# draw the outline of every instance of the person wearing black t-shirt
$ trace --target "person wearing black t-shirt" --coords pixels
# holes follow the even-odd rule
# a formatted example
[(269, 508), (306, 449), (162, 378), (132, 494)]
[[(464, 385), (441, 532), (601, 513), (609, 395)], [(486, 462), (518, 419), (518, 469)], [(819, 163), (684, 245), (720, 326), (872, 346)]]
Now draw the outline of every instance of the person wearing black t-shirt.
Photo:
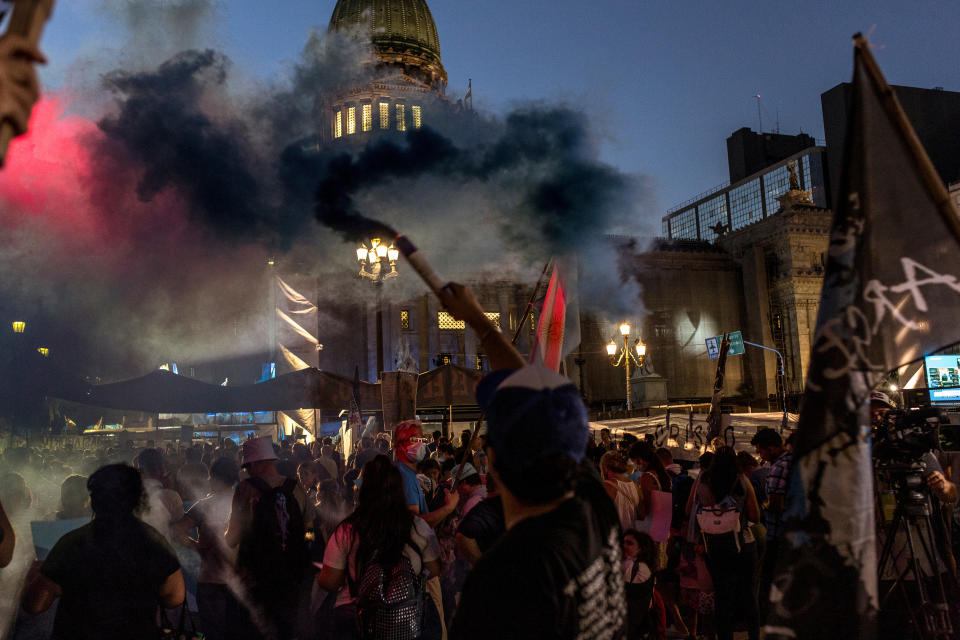
[(480, 382), (476, 394), (487, 417), (487, 451), (489, 470), (501, 493), (506, 533), (478, 562), (468, 577), (451, 628), (452, 639), (542, 638), (625, 639), (626, 601), (621, 561), (619, 518), (597, 475), (582, 470), (589, 430), (586, 411), (576, 387), (567, 379), (542, 366), (526, 366), (519, 354), (484, 314), (472, 293), (460, 284), (448, 284), (440, 296), (452, 316), (465, 321), (476, 331), (494, 370)]
[(158, 604), (166, 608), (178, 607), (185, 598), (185, 587), (179, 563), (171, 547), (157, 530), (136, 518), (135, 513), (143, 504), (144, 492), (139, 473), (128, 465), (116, 464), (102, 467), (90, 477), (87, 484), (95, 517), (91, 523), (64, 535), (53, 547), (37, 573), (34, 568), (25, 592), (23, 606), (28, 613), (35, 614), (46, 611), (58, 596), (60, 601), (55, 618), (52, 640), (92, 640), (160, 637), (154, 618)]

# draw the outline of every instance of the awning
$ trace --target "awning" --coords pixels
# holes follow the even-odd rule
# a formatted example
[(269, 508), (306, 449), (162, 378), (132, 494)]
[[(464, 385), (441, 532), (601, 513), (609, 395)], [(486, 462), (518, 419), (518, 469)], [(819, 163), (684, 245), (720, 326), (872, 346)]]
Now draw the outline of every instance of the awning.
[[(141, 411), (152, 413), (212, 413), (295, 410), (303, 408), (338, 410), (349, 408), (355, 382), (346, 377), (312, 368), (308, 368), (283, 375), (263, 383), (235, 386), (222, 386), (210, 384), (162, 370), (157, 370), (138, 378), (106, 385), (86, 385), (85, 389), (50, 394), (65, 400), (101, 407)], [(380, 408), (379, 385), (364, 382), (359, 382), (360, 406), (366, 408)]]

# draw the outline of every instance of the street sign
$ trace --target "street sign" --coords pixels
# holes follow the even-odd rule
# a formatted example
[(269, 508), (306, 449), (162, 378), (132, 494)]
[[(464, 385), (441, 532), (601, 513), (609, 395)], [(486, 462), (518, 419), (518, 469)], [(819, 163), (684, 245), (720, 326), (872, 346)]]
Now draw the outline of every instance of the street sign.
[[(728, 352), (728, 356), (741, 355), (745, 353), (745, 348), (741, 332), (740, 330), (728, 333), (730, 344)], [(717, 359), (719, 355), (720, 346), (722, 342), (723, 335), (707, 338), (705, 341), (709, 359)]]
[(720, 343), (720, 339), (717, 337), (710, 337), (705, 340), (706, 344), (707, 352), (709, 359), (713, 360), (719, 358)]

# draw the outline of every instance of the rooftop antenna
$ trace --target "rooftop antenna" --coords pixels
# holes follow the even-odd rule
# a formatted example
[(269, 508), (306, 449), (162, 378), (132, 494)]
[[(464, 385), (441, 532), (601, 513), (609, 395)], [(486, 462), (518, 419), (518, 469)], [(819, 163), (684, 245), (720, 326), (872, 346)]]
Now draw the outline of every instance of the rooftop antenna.
[(759, 93), (755, 97), (757, 101), (758, 118), (759, 126), (759, 132), (762, 133), (762, 123), (761, 106), (760, 101), (761, 97)]
[(779, 136), (780, 132), (780, 124), (779, 111), (779, 107), (777, 107), (776, 116), (776, 132)]

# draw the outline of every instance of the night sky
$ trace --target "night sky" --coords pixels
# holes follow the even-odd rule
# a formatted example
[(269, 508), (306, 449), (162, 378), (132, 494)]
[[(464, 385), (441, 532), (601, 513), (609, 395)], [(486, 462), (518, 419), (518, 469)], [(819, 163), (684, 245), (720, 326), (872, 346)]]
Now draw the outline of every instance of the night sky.
[[(94, 374), (139, 375), (163, 362), (249, 356), (267, 347), (267, 256), (306, 260), (336, 297), (363, 301), (367, 293), (353, 277), (353, 247), (313, 220), (313, 194), (327, 161), (298, 152), (316, 129), (314, 100), (320, 87), (337, 87), (362, 68), (362, 52), (324, 35), (335, 1), (284, 0), (269, 12), (253, 0), (60, 0), (41, 44), (51, 63), (40, 71), (45, 92), (27, 137), (15, 142), (0, 181), (0, 318), (29, 320), (30, 345), (41, 340), (68, 363), (90, 363)], [(419, 150), (440, 146), (458, 158), (456, 163), (421, 163), (400, 185), (372, 183), (349, 195), (359, 214), (375, 212), (419, 240), (445, 277), (469, 277), (463, 265), (520, 281), (534, 280), (556, 240), (575, 236), (582, 259), (604, 286), (586, 286), (602, 301), (596, 311), (620, 319), (644, 314), (636, 291), (626, 292), (600, 239), (606, 233), (635, 236), (656, 235), (666, 209), (727, 180), (725, 138), (741, 126), (758, 127), (756, 93), (760, 93), (764, 129), (823, 137), (819, 94), (852, 76), (852, 33), (872, 30), (878, 61), (893, 84), (960, 90), (956, 9), (947, 3), (800, 4), (794, 3), (675, 3), (651, 8), (636, 2), (432, 0), (452, 101), (461, 98), (472, 78), (476, 123), (433, 122), (437, 132), (417, 136)], [(498, 141), (514, 152), (496, 174), (477, 170)], [(456, 251), (441, 250), (459, 243), (475, 219), (490, 229)], [(397, 299), (423, 292), (416, 279), (401, 278)], [(560, 152), (536, 155), (552, 139)], [(321, 320), (320, 332), (334, 335), (338, 327)]]
[[(852, 75), (852, 33), (871, 30), (878, 60), (890, 83), (960, 91), (960, 45), (956, 4), (945, 0), (909, 2), (897, 0), (824, 2), (637, 2), (633, 0), (485, 0), (432, 0), (429, 4), (437, 23), (451, 96), (463, 95), (469, 77), (473, 79), (475, 107), (500, 113), (519, 102), (534, 100), (566, 101), (589, 112), (603, 136), (600, 145), (604, 159), (627, 172), (652, 177), (656, 204), (637, 224), (637, 232), (659, 230), (659, 218), (667, 208), (727, 180), (725, 137), (742, 126), (758, 128), (756, 93), (761, 95), (763, 130), (774, 130), (779, 115), (781, 133), (807, 132), (823, 140), (819, 95)], [(222, 3), (194, 37), (225, 52), (252, 84), (288, 73), (312, 26), (326, 28), (335, 0), (285, 0), (279, 3), (232, 0)], [(116, 9), (127, 0), (71, 0), (60, 2), (42, 45), (52, 62), (41, 74), (47, 88), (60, 88), (88, 74), (110, 50), (124, 45)], [(192, 5), (191, 0), (164, 0), (163, 5)], [(148, 56), (151, 43), (142, 39), (135, 43)]]

